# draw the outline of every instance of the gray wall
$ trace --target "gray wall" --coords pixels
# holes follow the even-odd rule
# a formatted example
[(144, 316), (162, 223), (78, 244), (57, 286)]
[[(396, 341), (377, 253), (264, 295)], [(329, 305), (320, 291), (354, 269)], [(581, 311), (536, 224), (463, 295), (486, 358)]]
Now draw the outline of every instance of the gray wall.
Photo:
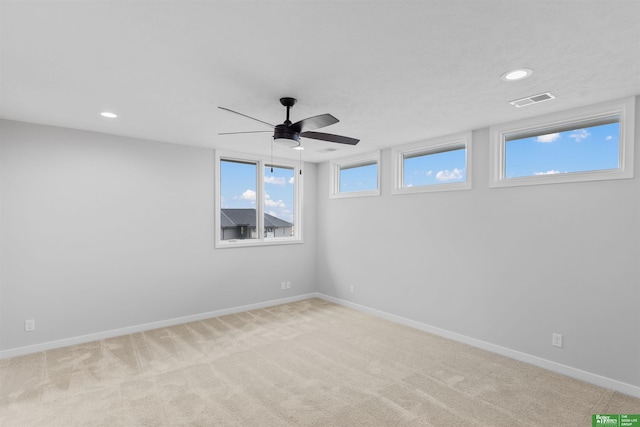
[[(0, 124), (0, 193), (1, 197), (0, 228), (1, 269), (0, 274), (0, 351), (75, 337), (315, 292), (316, 231), (316, 165), (305, 164), (305, 224), (303, 244), (248, 248), (214, 249), (214, 150), (132, 139), (110, 135), (2, 120)], [(24, 333), (24, 319), (36, 319), (36, 332)], [(291, 281), (291, 290), (281, 291), (281, 281)]]
[[(640, 257), (640, 179), (489, 189), (489, 130), (473, 131), (473, 186), (472, 190), (391, 196), (391, 150), (383, 150), (381, 159), (382, 193), (380, 197), (329, 199), (329, 166), (321, 164), (318, 173), (318, 239), (318, 291), (324, 294), (480, 340), (637, 386), (640, 382), (640, 293), (638, 261)], [(551, 346), (551, 332), (564, 334), (564, 347), (560, 349)], [(640, 160), (635, 159), (636, 177), (640, 175)], [(355, 293), (348, 293), (353, 284)]]

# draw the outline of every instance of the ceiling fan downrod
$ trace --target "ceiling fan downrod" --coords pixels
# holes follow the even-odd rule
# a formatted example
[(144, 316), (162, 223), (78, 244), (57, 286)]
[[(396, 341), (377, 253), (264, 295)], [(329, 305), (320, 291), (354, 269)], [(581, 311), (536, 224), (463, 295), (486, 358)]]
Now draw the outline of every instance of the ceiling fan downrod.
[(284, 106), (286, 107), (286, 119), (284, 123), (284, 124), (288, 126), (292, 124), (290, 120), (290, 108), (294, 106), (297, 101), (295, 98), (287, 97), (282, 97), (284, 98), (280, 98), (280, 103)]

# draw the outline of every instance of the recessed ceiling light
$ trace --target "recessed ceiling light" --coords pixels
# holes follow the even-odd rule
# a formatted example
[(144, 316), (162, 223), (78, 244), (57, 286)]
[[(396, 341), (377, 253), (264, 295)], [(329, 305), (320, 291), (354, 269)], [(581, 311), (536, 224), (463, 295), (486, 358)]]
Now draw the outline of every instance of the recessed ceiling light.
[(101, 116), (109, 118), (116, 118), (119, 117), (115, 114), (111, 112), (103, 112), (102, 111)]
[(522, 69), (518, 69), (507, 72), (501, 75), (501, 79), (504, 81), (516, 81), (524, 79), (528, 77), (532, 74), (532, 69), (523, 68)]

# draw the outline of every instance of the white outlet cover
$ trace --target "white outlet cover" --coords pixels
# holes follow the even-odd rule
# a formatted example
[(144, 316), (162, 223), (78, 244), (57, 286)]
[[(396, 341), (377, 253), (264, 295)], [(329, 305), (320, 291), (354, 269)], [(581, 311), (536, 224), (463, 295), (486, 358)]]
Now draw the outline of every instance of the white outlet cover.
[(562, 347), (562, 336), (561, 334), (553, 333), (552, 336), (552, 345), (556, 347)]

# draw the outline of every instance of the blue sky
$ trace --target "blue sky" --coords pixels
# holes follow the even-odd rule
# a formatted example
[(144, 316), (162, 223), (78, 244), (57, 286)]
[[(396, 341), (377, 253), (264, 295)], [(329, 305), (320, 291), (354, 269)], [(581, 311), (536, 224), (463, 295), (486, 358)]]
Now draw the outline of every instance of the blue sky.
[[(256, 180), (257, 166), (253, 164), (225, 161), (221, 161), (221, 208), (256, 208)], [(265, 212), (286, 221), (293, 222), (294, 201), (294, 169), (274, 167), (272, 173), (270, 167), (266, 167), (263, 173), (265, 195), (264, 200)]]
[(340, 192), (350, 192), (359, 191), (376, 190), (378, 182), (377, 177), (378, 169), (377, 164), (371, 164), (362, 166), (343, 169), (340, 170)]
[(614, 169), (619, 167), (619, 123), (609, 124), (567, 131), (510, 141), (506, 143), (505, 156), (506, 160), (505, 177), (509, 178), (586, 171)]
[(404, 187), (462, 182), (466, 181), (466, 149), (459, 149), (416, 157), (408, 158), (404, 160)]

